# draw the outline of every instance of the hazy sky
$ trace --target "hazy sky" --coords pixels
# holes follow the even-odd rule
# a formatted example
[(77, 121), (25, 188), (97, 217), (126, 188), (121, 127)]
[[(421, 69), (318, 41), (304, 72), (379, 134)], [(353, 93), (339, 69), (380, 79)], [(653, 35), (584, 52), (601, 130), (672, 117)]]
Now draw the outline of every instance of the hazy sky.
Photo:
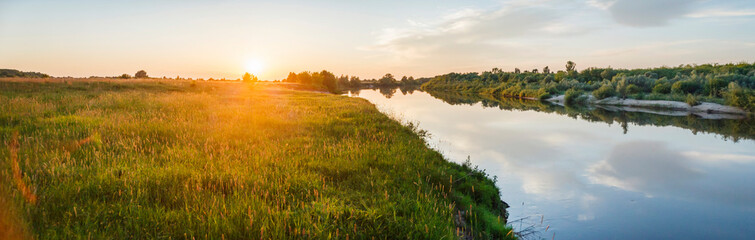
[(257, 73), (264, 79), (279, 79), (294, 71), (327, 69), (335, 73), (374, 78), (389, 72), (395, 75), (431, 76), (451, 72), (485, 71), (497, 66), (505, 70), (541, 68), (562, 69), (567, 60), (575, 60), (578, 69), (594, 66), (624, 68), (701, 63), (755, 62), (755, 0), (514, 0), (506, 1), (390, 0), (212, 1), (208, 0), (128, 1), (64, 1), (0, 0), (0, 67), (42, 72), (57, 76), (112, 76), (144, 69), (152, 76), (235, 78), (261, 64), (263, 69)]

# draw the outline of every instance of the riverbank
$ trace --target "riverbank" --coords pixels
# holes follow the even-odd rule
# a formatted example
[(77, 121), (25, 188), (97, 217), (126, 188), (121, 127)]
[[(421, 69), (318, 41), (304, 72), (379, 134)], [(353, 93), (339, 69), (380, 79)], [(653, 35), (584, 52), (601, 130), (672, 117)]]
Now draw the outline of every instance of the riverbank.
[[(705, 118), (720, 119), (720, 118), (733, 119), (739, 119), (747, 116), (748, 112), (737, 107), (727, 106), (715, 103), (703, 102), (696, 105), (692, 106), (684, 102), (661, 100), (648, 100), (624, 99), (612, 97), (599, 100), (590, 95), (582, 95), (583, 100), (576, 104), (620, 107), (625, 111), (639, 111), (664, 115), (680, 116), (692, 114)], [(567, 104), (565, 100), (565, 95), (561, 95), (543, 100), (563, 105)]]
[(211, 238), (215, 239), (304, 238), (366, 238), (433, 239), (467, 237), (484, 238), (515, 238), (506, 224), (506, 207), (493, 181), (485, 173), (468, 166), (449, 162), (439, 153), (427, 147), (418, 130), (385, 116), (366, 100), (335, 95), (292, 90), (265, 83), (255, 84), (149, 80), (64, 79), (16, 80), (0, 80), (0, 133), (4, 146), (0, 152), (0, 206), (7, 210), (0, 220), (0, 233), (12, 233), (31, 238)]

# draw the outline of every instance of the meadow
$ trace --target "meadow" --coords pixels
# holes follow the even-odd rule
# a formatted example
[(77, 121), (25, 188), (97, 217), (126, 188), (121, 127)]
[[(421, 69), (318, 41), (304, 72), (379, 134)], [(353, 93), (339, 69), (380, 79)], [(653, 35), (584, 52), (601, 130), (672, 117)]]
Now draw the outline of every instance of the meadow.
[(0, 202), (0, 238), (69, 239), (439, 239), (472, 238), (485, 239), (516, 238), (516, 233), (506, 225), (506, 204), (500, 200), (500, 192), (489, 175), (468, 164), (452, 163), (426, 145), (416, 124), (404, 124), (381, 113), (365, 99), (288, 89), (286, 84), (151, 80), (93, 79), (0, 79)]

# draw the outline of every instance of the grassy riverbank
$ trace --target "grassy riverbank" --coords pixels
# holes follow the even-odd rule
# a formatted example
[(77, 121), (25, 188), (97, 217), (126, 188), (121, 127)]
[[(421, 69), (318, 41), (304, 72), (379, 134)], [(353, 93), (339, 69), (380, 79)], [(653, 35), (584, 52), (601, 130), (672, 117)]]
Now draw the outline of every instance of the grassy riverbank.
[(499, 200), (499, 191), (486, 174), (469, 167), (447, 162), (439, 153), (426, 147), (417, 130), (400, 124), (381, 113), (365, 99), (284, 89), (271, 84), (215, 83), (180, 81), (136, 80), (7, 80), (0, 80), (0, 135), (3, 144), (0, 154), (0, 238), (20, 237), (44, 239), (71, 238), (228, 239), (291, 238), (386, 239), (447, 239), (470, 235), (479, 238), (515, 237), (505, 225), (505, 204)]

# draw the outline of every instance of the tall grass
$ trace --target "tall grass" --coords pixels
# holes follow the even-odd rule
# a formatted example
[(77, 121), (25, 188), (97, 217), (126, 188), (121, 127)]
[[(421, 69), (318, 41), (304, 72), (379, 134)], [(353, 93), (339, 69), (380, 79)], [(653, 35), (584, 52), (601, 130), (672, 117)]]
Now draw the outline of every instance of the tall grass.
[[(73, 238), (226, 239), (336, 238), (341, 239), (450, 239), (459, 237), (458, 232), (479, 238), (503, 238), (511, 229), (505, 226), (505, 204), (500, 201), (499, 191), (484, 172), (448, 162), (438, 153), (427, 148), (424, 141), (410, 129), (385, 116), (366, 100), (333, 95), (289, 90), (265, 84), (222, 83), (144, 80), (134, 81), (93, 79), (89, 80), (0, 80), (0, 136), (6, 147), (0, 153), (0, 201), (8, 210), (0, 222), (10, 222), (9, 227), (0, 226), (0, 231), (29, 232), (34, 238), (45, 239)], [(28, 201), (20, 180), (37, 199)]]

